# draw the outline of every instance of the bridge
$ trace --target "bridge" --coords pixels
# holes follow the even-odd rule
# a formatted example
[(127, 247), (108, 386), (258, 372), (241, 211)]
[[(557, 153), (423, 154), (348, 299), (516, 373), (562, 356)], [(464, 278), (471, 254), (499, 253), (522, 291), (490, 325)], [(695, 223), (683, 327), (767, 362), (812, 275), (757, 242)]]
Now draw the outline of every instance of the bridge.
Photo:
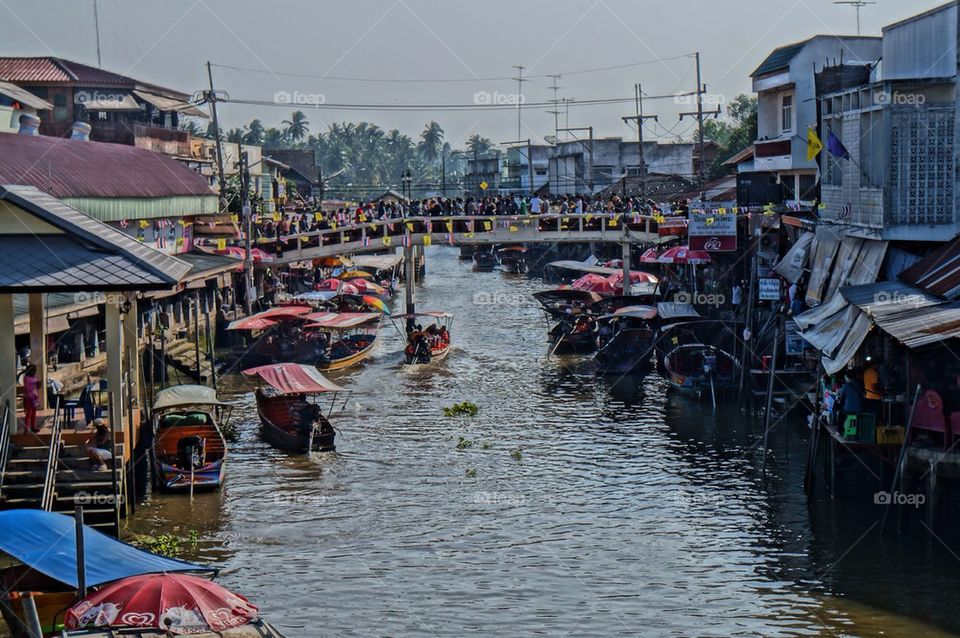
[(427, 246), (432, 244), (471, 245), (604, 242), (622, 244), (628, 248), (632, 244), (656, 242), (659, 238), (656, 218), (648, 215), (617, 216), (587, 213), (566, 215), (553, 214), (533, 215), (414, 217), (380, 220), (323, 230), (285, 235), (279, 238), (259, 238), (256, 243), (257, 247), (274, 257), (274, 262), (282, 264), (322, 257), (379, 251), (399, 247)]

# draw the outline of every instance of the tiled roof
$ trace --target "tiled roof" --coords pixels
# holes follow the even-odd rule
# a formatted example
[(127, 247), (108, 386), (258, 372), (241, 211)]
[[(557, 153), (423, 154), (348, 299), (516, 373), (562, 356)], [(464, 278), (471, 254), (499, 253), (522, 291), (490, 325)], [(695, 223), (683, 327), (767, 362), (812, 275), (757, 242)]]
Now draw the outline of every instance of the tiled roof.
[(808, 41), (805, 41), (783, 46), (776, 49), (768, 55), (766, 59), (751, 73), (751, 77), (755, 77), (782, 70), (788, 68), (790, 63), (795, 56), (801, 51)]
[(190, 271), (189, 264), (148, 247), (119, 231), (79, 212), (49, 195), (29, 186), (0, 186), (0, 200), (5, 200), (63, 231), (64, 235), (38, 235), (28, 234), (0, 236), (0, 292), (42, 290), (46, 292), (95, 290), (160, 289), (172, 287)]
[(119, 86), (133, 86), (136, 82), (128, 77), (98, 68), (56, 57), (0, 57), (0, 78), (11, 82), (32, 83), (71, 83), (104, 86), (114, 85)]
[(0, 184), (25, 184), (34, 186), (56, 197), (78, 197), (107, 198), (118, 197), (151, 198), (182, 196), (210, 196), (215, 195), (204, 177), (177, 161), (161, 154), (131, 146), (42, 136), (7, 135), (0, 135)]

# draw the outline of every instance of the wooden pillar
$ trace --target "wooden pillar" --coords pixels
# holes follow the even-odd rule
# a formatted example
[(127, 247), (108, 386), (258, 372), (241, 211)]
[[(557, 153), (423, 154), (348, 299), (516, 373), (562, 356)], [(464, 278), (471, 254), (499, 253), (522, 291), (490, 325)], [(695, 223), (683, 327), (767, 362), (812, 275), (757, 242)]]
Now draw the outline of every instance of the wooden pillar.
[(412, 316), (415, 311), (415, 293), (416, 267), (413, 248), (409, 244), (404, 247), (405, 289), (405, 312), (409, 315), (406, 323), (408, 332), (412, 330), (416, 319)]
[(623, 290), (622, 294), (626, 296), (631, 294), (631, 246), (626, 214), (624, 213), (621, 219), (623, 229), (622, 250), (622, 264)]
[[(0, 394), (0, 401), (7, 402), (13, 412), (16, 407), (16, 351), (14, 333), (14, 316), (13, 295), (3, 293), (0, 297)], [(11, 432), (15, 432), (17, 427), (11, 427)]]
[(47, 336), (43, 293), (31, 293), (28, 295), (29, 315), (30, 347), (31, 354), (30, 363), (37, 365), (37, 373), (40, 402), (39, 409), (47, 409), (47, 371), (46, 367), (47, 357), (46, 350)]
[(124, 410), (123, 393), (123, 323), (119, 304), (122, 300), (119, 295), (108, 295), (108, 301), (105, 305), (107, 376), (108, 391), (113, 395), (114, 399), (111, 403), (109, 421), (111, 428), (115, 431), (122, 431), (124, 426), (123, 419)]
[(126, 293), (125, 298), (131, 304), (128, 312), (122, 316), (124, 361), (124, 365), (129, 375), (130, 405), (140, 405), (139, 383), (140, 357), (139, 343), (137, 338), (138, 304), (135, 293)]

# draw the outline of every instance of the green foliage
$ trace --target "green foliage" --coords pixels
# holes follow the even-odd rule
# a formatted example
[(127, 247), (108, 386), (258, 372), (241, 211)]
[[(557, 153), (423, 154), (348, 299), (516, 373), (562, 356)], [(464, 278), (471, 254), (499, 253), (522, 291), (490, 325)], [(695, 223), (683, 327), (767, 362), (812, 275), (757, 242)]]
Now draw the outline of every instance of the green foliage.
[(467, 439), (460, 435), (458, 442), (456, 446), (457, 450), (462, 451), (472, 446), (473, 442)]
[(466, 478), (474, 478), (477, 476), (477, 472), (475, 468), (468, 468), (465, 473)]
[(450, 417), (455, 416), (475, 416), (479, 411), (478, 406), (465, 400), (464, 402), (458, 403), (448, 407), (443, 408), (444, 416)]
[(519, 463), (520, 462), (522, 462), (522, 452), (520, 448), (517, 448), (510, 452), (512, 458)]
[(486, 450), (490, 449), (492, 446), (493, 445), (488, 442), (484, 441), (481, 446), (481, 449)]
[(196, 551), (198, 544), (198, 534), (196, 530), (190, 530), (185, 538), (174, 534), (142, 535), (133, 539), (131, 544), (146, 551), (172, 558), (179, 558), (187, 551)]
[(235, 442), (238, 438), (238, 430), (235, 419), (228, 419), (219, 425), (221, 431), (225, 439), (230, 442)]
[(716, 158), (709, 168), (709, 179), (715, 179), (731, 172), (734, 168), (723, 166), (724, 162), (752, 144), (757, 137), (757, 99), (753, 96), (742, 94), (736, 97), (727, 105), (726, 110), (729, 120), (707, 120), (704, 124), (704, 133), (705, 139), (715, 141), (719, 146)]

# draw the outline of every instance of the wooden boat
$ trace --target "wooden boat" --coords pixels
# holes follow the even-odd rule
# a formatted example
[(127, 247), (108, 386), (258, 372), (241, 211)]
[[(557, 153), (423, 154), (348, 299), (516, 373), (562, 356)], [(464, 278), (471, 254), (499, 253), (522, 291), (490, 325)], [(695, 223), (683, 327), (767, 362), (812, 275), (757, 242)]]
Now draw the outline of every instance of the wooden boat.
[[(408, 342), (404, 351), (404, 365), (421, 365), (433, 363), (443, 360), (448, 355), (451, 346), (450, 329), (453, 317), (451, 313), (436, 311), (401, 315), (396, 318), (400, 319), (413, 320), (416, 324), (415, 330), (408, 330)], [(421, 318), (428, 320), (428, 326), (424, 329), (420, 322)]]
[(498, 262), (495, 254), (489, 251), (479, 250), (472, 255), (473, 267), (474, 271), (492, 271)]
[(227, 450), (226, 441), (218, 425), (226, 405), (217, 399), (215, 389), (198, 385), (179, 385), (160, 391), (152, 408), (154, 480), (160, 490), (170, 492), (188, 492), (218, 489), (223, 483)]
[(664, 367), (667, 378), (671, 386), (681, 392), (698, 396), (708, 395), (714, 398), (735, 385), (737, 378), (738, 364), (730, 354), (712, 345), (698, 344), (687, 344), (676, 347), (664, 357)]
[(655, 343), (657, 310), (651, 306), (625, 306), (608, 315), (598, 316), (597, 321), (601, 326), (598, 332), (600, 347), (594, 358), (600, 374), (623, 374), (648, 371), (652, 366), (652, 355)]
[(585, 353), (596, 351), (597, 347), (597, 323), (592, 317), (585, 315), (564, 317), (547, 332), (551, 345), (551, 353), (560, 354)]
[(478, 247), (474, 245), (468, 244), (464, 244), (459, 247), (459, 253), (458, 257), (462, 260), (467, 260), (471, 259), (478, 249)]
[(363, 361), (371, 354), (377, 339), (377, 334), (382, 317), (380, 313), (341, 313), (328, 312), (311, 314), (306, 317), (307, 321), (302, 327), (306, 337), (314, 339), (316, 344), (314, 350), (317, 355), (315, 366), (321, 370), (337, 370), (349, 367)]
[(525, 260), (525, 255), (527, 248), (523, 246), (509, 246), (497, 249), (497, 258), (503, 271), (508, 273), (517, 274), (527, 273), (528, 267)]
[(573, 309), (587, 309), (595, 307), (602, 298), (601, 294), (594, 292), (574, 289), (567, 287), (533, 293), (534, 297), (540, 304), (545, 313), (549, 316), (558, 319), (563, 319), (568, 316)]
[(262, 383), (255, 393), (262, 438), (272, 445), (282, 450), (297, 453), (335, 450), (335, 432), (328, 418), (316, 403), (309, 402), (308, 397), (332, 392), (331, 407), (336, 400), (336, 394), (345, 390), (328, 380), (314, 367), (292, 363), (280, 363), (243, 370), (244, 375), (258, 378)]

